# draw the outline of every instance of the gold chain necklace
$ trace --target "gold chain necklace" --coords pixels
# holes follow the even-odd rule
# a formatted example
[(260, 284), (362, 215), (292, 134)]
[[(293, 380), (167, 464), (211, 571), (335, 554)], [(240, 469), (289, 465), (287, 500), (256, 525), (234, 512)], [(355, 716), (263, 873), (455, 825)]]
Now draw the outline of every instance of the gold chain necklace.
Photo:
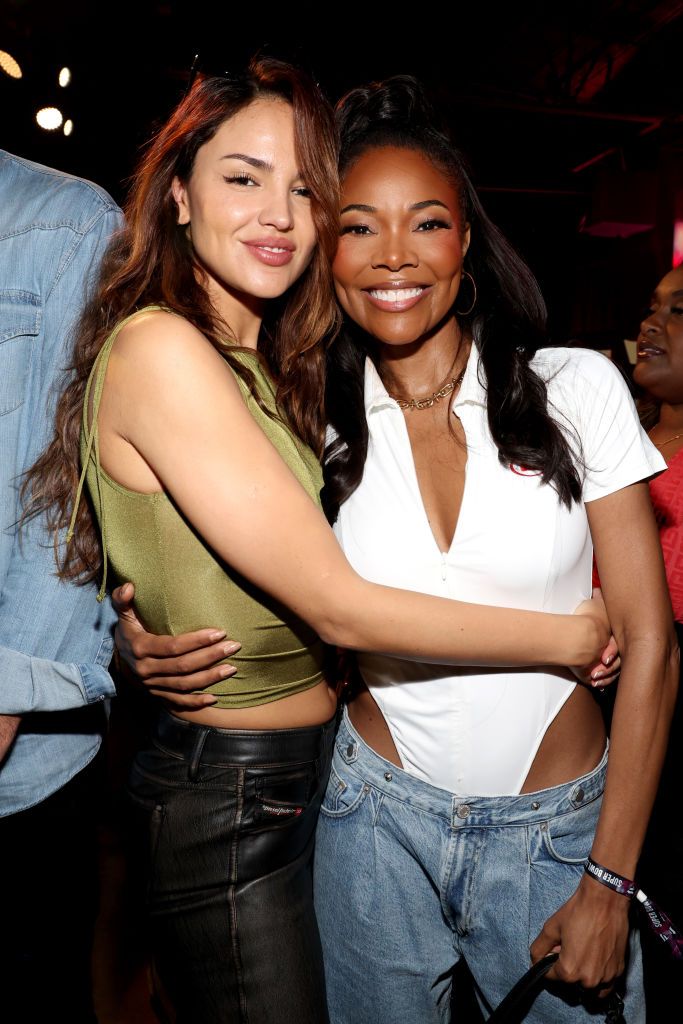
[(654, 443), (656, 447), (662, 447), (670, 442), (683, 437), (683, 433), (679, 433), (669, 438), (663, 442), (658, 443)]
[(467, 363), (458, 376), (449, 380), (429, 396), (424, 398), (412, 398), (405, 400), (390, 394), (390, 397), (396, 401), (400, 409), (404, 410), (411, 409), (419, 410), (432, 407), (435, 404), (452, 393), (463, 381), (466, 370)]

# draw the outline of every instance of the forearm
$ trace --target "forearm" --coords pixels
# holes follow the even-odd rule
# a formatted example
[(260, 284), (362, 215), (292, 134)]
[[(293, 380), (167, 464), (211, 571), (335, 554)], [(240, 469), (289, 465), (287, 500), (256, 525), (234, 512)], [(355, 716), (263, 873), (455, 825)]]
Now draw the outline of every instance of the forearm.
[(659, 640), (650, 636), (629, 643), (628, 633), (619, 639), (622, 652), (622, 675), (617, 694), (611, 729), (609, 763), (602, 809), (592, 851), (593, 860), (625, 877), (633, 878), (655, 796), (667, 744), (669, 729), (678, 687), (679, 655), (674, 634), (664, 630)]
[(584, 665), (594, 658), (602, 638), (598, 619), (582, 615), (561, 615), (495, 607), (448, 600), (371, 584), (360, 580), (356, 592), (337, 602), (328, 600), (311, 611), (312, 623), (327, 642), (351, 649), (379, 652), (428, 662), (507, 667), (557, 664), (568, 665)]

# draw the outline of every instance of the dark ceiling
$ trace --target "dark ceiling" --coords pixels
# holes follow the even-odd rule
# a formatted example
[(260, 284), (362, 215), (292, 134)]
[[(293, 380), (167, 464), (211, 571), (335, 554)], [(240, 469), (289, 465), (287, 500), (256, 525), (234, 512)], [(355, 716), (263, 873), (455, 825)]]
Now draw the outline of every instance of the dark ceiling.
[[(25, 156), (95, 180), (121, 201), (140, 146), (181, 95), (193, 53), (199, 49), (221, 68), (233, 67), (261, 45), (308, 64), (333, 99), (360, 82), (397, 73), (414, 73), (428, 85), (461, 148), (466, 152), (486, 205), (538, 273), (549, 300), (554, 335), (607, 348), (631, 328), (637, 309), (671, 258), (671, 228), (683, 157), (683, 0), (492, 4), (406, 5), (401, 8), (299, 3), (242, 4), (238, 11), (185, 3), (124, 2), (106, 7), (73, 0), (64, 4), (3, 0), (0, 16), (0, 50), (10, 51), (24, 68), (24, 78), (16, 82), (0, 72), (1, 146)], [(72, 136), (43, 131), (34, 123), (37, 108), (54, 103), (75, 123)], [(73, 82), (63, 90), (57, 84), (57, 72), (66, 64), (73, 71)], [(631, 237), (596, 237), (607, 222), (607, 234)]]

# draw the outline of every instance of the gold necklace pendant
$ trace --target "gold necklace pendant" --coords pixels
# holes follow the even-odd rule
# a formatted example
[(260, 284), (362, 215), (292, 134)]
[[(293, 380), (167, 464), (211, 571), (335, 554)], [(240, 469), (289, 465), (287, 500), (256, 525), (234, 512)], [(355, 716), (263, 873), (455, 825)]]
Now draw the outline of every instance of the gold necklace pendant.
[(456, 378), (453, 378), (431, 395), (423, 398), (411, 398), (406, 400), (397, 398), (396, 396), (390, 395), (397, 403), (400, 409), (405, 410), (420, 410), (432, 407), (442, 399), (448, 396), (461, 384), (465, 374), (466, 366)]

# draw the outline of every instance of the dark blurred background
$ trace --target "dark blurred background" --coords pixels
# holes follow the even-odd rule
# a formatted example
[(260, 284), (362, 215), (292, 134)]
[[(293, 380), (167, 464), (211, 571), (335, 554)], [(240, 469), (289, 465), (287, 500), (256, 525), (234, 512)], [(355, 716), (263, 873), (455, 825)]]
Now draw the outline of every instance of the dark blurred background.
[[(259, 46), (309, 65), (333, 100), (358, 83), (396, 73), (414, 73), (426, 83), (467, 157), (486, 206), (538, 274), (550, 308), (553, 339), (612, 351), (617, 362), (625, 362), (623, 338), (635, 336), (641, 310), (655, 281), (673, 264), (676, 220), (683, 234), (683, 1), (619, 2), (612, 0), (509, 4), (475, 3), (383, 5), (277, 4), (208, 5), (144, 0), (107, 5), (71, 0), (62, 4), (22, 0), (1, 0), (0, 49), (16, 59), (24, 75), (16, 79), (0, 69), (1, 146), (20, 155), (95, 180), (121, 202), (141, 144), (182, 95), (194, 53), (199, 49), (220, 69), (239, 65)], [(35, 122), (38, 109), (56, 106), (74, 130), (44, 130)], [(71, 69), (71, 83), (60, 87), (57, 76), (63, 67)]]

